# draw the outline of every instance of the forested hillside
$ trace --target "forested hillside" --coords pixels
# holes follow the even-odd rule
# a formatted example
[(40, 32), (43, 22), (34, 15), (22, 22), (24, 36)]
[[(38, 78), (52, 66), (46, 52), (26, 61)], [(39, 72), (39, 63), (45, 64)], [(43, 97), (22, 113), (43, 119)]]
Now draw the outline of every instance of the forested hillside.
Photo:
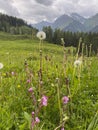
[(34, 28), (27, 24), (26, 21), (22, 20), (22, 19), (10, 16), (3, 14), (0, 13), (0, 31), (7, 32), (13, 34), (31, 34), (33, 30), (33, 33), (37, 31), (38, 30)]
[[(61, 45), (61, 38), (64, 38), (65, 45), (66, 47), (71, 46), (78, 47), (78, 45), (80, 37), (82, 38), (82, 43), (84, 44), (81, 44), (81, 48), (82, 48), (83, 45), (85, 49), (83, 50), (85, 51), (87, 50), (89, 54), (89, 50), (91, 46), (92, 51), (94, 54), (97, 53), (98, 49), (98, 33), (92, 32), (84, 33), (86, 32), (74, 32), (74, 33), (69, 31), (65, 32), (59, 29), (55, 29), (53, 32), (53, 29), (50, 27), (52, 26), (47, 26), (49, 27), (43, 27), (43, 31), (45, 32), (47, 36), (46, 40), (49, 42), (56, 44)], [(83, 51), (81, 49), (79, 50)]]

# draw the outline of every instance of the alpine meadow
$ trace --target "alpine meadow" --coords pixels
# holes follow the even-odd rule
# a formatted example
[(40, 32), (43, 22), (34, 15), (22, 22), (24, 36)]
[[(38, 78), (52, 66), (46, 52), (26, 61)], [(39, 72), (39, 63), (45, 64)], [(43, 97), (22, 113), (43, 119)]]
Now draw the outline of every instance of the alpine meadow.
[(58, 28), (54, 29), (50, 26), (44, 27), (41, 31), (32, 26), (27, 24), (24, 20), (14, 17), (3, 14), (0, 14), (0, 130), (98, 130), (98, 32), (82, 32), (78, 31), (72, 32), (69, 30), (65, 31)]

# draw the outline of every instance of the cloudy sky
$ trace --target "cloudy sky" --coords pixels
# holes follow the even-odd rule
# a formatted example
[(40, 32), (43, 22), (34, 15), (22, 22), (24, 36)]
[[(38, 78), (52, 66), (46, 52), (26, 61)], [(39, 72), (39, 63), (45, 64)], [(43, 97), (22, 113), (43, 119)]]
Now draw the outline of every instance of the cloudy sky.
[(75, 12), (85, 17), (89, 17), (98, 13), (98, 0), (0, 0), (0, 12), (10, 15), (15, 16), (21, 18), (22, 18), (28, 22), (29, 23), (34, 23), (39, 22), (43, 20), (46, 20), (51, 22), (57, 18), (59, 16), (63, 14), (68, 14), (74, 12)]

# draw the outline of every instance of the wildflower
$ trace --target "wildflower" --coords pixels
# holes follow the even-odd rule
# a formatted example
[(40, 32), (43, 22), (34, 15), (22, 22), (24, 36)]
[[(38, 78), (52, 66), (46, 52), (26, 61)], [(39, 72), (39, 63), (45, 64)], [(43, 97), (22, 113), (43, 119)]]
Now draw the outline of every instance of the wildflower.
[(47, 106), (47, 100), (48, 100), (47, 96), (43, 95), (41, 99), (41, 102), (42, 106)]
[(36, 123), (40, 123), (40, 119), (37, 117), (35, 117), (35, 121)]
[(42, 31), (39, 31), (36, 36), (41, 40), (44, 40), (46, 37), (46, 33)]
[(30, 83), (31, 82), (29, 78), (27, 81), (27, 83)]
[(27, 90), (30, 92), (34, 91), (33, 90), (33, 88), (31, 87)]
[(82, 61), (81, 60), (77, 60), (74, 62), (74, 66), (77, 67), (82, 65)]
[(62, 98), (63, 104), (67, 104), (69, 100), (70, 99), (66, 96), (65, 96)]
[(22, 86), (18, 85), (17, 88), (20, 88)]
[(13, 72), (10, 73), (14, 76), (16, 74)]
[(33, 110), (32, 114), (32, 118), (34, 116), (35, 112)]
[(64, 127), (62, 127), (61, 130), (64, 130)]
[(0, 69), (4, 68), (3, 67), (3, 64), (1, 62), (0, 64)]

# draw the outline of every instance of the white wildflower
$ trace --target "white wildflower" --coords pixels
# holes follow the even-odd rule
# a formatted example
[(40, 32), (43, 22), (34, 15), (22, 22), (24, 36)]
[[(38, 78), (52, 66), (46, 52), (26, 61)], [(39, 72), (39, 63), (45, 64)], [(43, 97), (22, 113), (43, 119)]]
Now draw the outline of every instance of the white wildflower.
[(3, 64), (1, 62), (0, 64), (0, 69), (4, 68), (3, 67)]
[(74, 62), (74, 66), (77, 67), (81, 66), (82, 64), (82, 60), (77, 60)]
[(44, 40), (46, 37), (46, 33), (42, 31), (39, 31), (36, 36), (41, 40)]

